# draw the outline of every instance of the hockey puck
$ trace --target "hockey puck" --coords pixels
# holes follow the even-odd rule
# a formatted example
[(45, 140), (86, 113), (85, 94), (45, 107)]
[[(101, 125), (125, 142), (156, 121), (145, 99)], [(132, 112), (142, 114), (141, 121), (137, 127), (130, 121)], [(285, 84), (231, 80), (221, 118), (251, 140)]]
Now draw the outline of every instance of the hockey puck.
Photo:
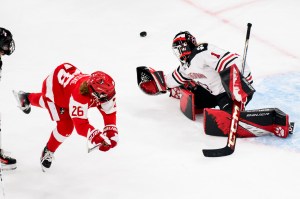
[(146, 37), (147, 36), (147, 32), (146, 31), (142, 31), (141, 33), (140, 31), (140, 37)]

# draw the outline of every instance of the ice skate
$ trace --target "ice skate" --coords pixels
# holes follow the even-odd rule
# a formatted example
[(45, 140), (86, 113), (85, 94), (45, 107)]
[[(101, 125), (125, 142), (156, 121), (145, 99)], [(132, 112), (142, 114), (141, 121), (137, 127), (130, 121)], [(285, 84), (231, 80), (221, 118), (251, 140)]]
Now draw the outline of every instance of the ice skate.
[(31, 110), (31, 106), (28, 98), (28, 93), (26, 93), (22, 91), (17, 92), (13, 90), (13, 93), (17, 101), (18, 105), (18, 106), (25, 114), (29, 114)]
[(0, 156), (1, 166), (3, 170), (13, 170), (17, 168), (16, 159), (13, 158), (3, 153), (5, 152), (1, 149), (0, 150)]
[(295, 126), (295, 122), (290, 122), (289, 125), (289, 134), (293, 134)]
[(54, 153), (50, 151), (49, 151), (47, 147), (46, 146), (43, 150), (40, 161), (41, 161), (41, 163), (42, 171), (45, 172), (51, 167), (52, 160), (54, 159)]

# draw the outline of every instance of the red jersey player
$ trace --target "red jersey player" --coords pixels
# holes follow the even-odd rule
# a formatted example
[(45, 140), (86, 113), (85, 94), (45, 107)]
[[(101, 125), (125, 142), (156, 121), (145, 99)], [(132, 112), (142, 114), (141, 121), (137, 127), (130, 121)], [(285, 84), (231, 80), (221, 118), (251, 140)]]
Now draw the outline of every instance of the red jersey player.
[[(31, 105), (47, 109), (52, 120), (56, 121), (57, 125), (53, 130), (41, 156), (41, 165), (44, 172), (51, 166), (54, 153), (64, 140), (70, 136), (74, 127), (79, 135), (87, 137), (88, 143), (93, 148), (98, 147), (99, 150), (106, 151), (116, 146), (118, 141), (118, 131), (116, 125), (116, 109), (115, 84), (113, 79), (106, 73), (99, 71), (95, 72), (90, 75), (84, 74), (73, 65), (68, 63), (65, 63), (60, 65), (45, 79), (40, 93), (26, 93), (22, 91), (14, 92), (16, 98), (22, 111), (27, 114), (31, 111)], [(102, 132), (89, 123), (88, 116), (88, 108), (97, 107), (103, 117), (105, 126)]]

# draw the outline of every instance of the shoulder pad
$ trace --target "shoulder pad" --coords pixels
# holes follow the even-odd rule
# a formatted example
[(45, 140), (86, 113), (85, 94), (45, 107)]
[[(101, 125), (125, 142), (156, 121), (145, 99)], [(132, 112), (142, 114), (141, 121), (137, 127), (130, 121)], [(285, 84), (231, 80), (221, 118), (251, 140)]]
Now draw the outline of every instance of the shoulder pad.
[(191, 53), (190, 57), (189, 57), (188, 61), (189, 65), (191, 61), (197, 54), (207, 50), (208, 44), (209, 43), (201, 43), (201, 44), (194, 48)]

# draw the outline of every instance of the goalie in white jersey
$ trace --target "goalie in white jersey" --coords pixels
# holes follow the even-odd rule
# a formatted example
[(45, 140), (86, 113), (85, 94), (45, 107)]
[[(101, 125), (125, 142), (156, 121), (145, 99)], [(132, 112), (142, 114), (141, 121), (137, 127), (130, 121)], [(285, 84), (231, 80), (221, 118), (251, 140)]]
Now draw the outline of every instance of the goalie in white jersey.
[[(174, 38), (172, 47), (175, 54), (179, 59), (182, 64), (170, 74), (165, 76), (166, 86), (169, 88), (175, 88), (188, 82), (196, 83), (194, 84), (189, 84), (190, 89), (195, 95), (196, 100), (195, 101), (196, 105), (201, 108), (212, 107), (219, 105), (220, 109), (231, 110), (231, 101), (226, 93), (220, 77), (219, 73), (225, 69), (235, 65), (242, 72), (242, 68), (243, 58), (237, 54), (222, 49), (212, 44), (204, 43), (197, 44), (195, 37), (186, 31), (178, 33)], [(251, 85), (253, 82), (251, 72), (246, 62), (243, 75)], [(174, 90), (171, 90), (171, 95), (174, 94)], [(249, 101), (252, 96), (248, 96), (248, 101)]]
[[(148, 94), (155, 94), (164, 93), (169, 89), (171, 97), (180, 98), (180, 87), (191, 91), (195, 96), (195, 104), (198, 109), (219, 106), (221, 110), (231, 111), (232, 101), (225, 90), (219, 73), (225, 69), (235, 65), (241, 72), (242, 69), (243, 58), (236, 54), (219, 48), (212, 44), (204, 43), (197, 44), (195, 37), (186, 31), (179, 33), (174, 37), (172, 47), (175, 55), (177, 56), (181, 63), (172, 73), (165, 75), (162, 83), (159, 87), (159, 82), (148, 81), (139, 85), (141, 89)], [(253, 82), (250, 70), (247, 64), (245, 64), (244, 73), (245, 78), (250, 85)], [(252, 98), (252, 94), (247, 99), (247, 103)]]
[[(233, 105), (233, 101), (238, 101), (245, 105), (251, 100), (255, 91), (251, 84), (253, 83), (252, 74), (246, 62), (243, 68), (243, 58), (237, 54), (219, 48), (214, 45), (206, 43), (197, 43), (195, 37), (186, 31), (176, 34), (173, 40), (172, 47), (175, 54), (179, 59), (181, 63), (172, 73), (165, 75), (163, 71), (155, 71), (154, 69), (144, 66), (137, 67), (138, 86), (147, 94), (152, 95), (156, 95), (170, 91), (170, 96), (180, 99), (180, 107), (183, 113), (190, 119), (195, 120), (195, 113), (200, 111), (204, 114), (203, 118), (204, 130), (206, 134), (220, 136), (224, 136), (229, 132), (231, 112)], [(289, 123), (289, 116), (277, 108), (270, 108), (266, 109), (262, 109), (246, 111), (241, 111), (240, 125), (244, 127), (238, 127), (237, 134), (238, 137), (254, 137), (269, 134), (274, 134), (279, 137), (286, 138), (293, 130), (294, 123)], [(219, 106), (220, 110), (216, 109), (209, 109)]]

